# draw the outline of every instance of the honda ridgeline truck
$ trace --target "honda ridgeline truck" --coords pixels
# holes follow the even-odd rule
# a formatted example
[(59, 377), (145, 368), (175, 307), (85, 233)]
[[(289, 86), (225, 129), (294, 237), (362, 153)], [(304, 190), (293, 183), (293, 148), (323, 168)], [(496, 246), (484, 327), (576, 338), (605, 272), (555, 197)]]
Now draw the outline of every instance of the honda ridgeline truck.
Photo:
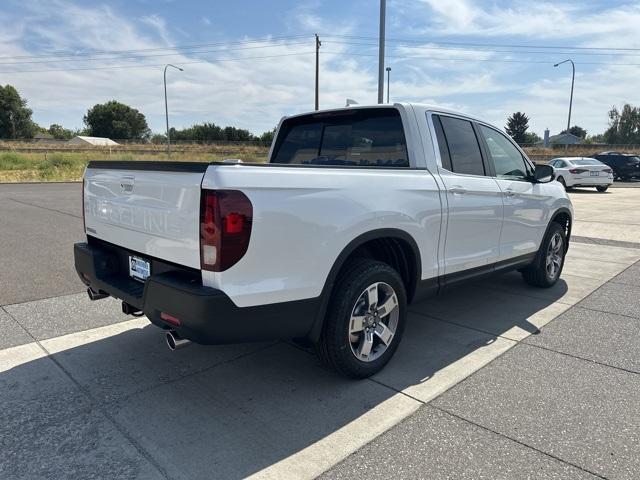
[(296, 115), (281, 120), (266, 163), (211, 163), (120, 161), (89, 162), (83, 185), (85, 242), (75, 244), (75, 267), (92, 300), (111, 296), (121, 300), (124, 313), (143, 315), (163, 330), (172, 350), (189, 343), (216, 344), (281, 339), (304, 339), (313, 343), (322, 361), (346, 376), (362, 378), (379, 371), (393, 355), (405, 330), (408, 305), (457, 282), (500, 271), (518, 269), (527, 283), (544, 288), (556, 283), (562, 271), (572, 224), (572, 204), (549, 166), (535, 166), (509, 136), (481, 120), (441, 108), (401, 103), (393, 105), (361, 106)]

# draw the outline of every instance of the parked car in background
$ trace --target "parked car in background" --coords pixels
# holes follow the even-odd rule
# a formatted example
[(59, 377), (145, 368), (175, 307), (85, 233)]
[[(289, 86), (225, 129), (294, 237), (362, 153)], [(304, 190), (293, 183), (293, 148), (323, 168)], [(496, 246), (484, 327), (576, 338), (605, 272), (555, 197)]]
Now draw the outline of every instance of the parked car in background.
[(613, 175), (615, 179), (627, 180), (631, 178), (640, 178), (640, 156), (625, 154), (617, 152), (609, 151), (592, 156), (613, 169)]
[(551, 160), (549, 164), (554, 168), (557, 180), (567, 189), (574, 187), (594, 187), (600, 192), (605, 192), (612, 183), (613, 185), (614, 177), (612, 168), (593, 158), (581, 157), (562, 157)]

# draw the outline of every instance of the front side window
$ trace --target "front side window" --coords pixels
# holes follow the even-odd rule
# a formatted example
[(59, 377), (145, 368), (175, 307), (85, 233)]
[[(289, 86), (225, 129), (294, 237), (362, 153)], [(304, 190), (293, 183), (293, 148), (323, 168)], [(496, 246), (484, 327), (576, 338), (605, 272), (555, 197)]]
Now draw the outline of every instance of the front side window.
[(403, 125), (398, 111), (390, 108), (374, 108), (372, 109), (357, 109), (315, 114), (285, 120), (280, 129), (272, 157), (271, 163), (286, 164), (339, 165), (369, 167), (409, 167), (409, 163)]
[(441, 123), (448, 150), (451, 165), (451, 169), (454, 173), (476, 175), (484, 175), (486, 174), (478, 141), (472, 125), (469, 121), (447, 116), (440, 116)]
[(529, 176), (529, 170), (525, 161), (519, 150), (501, 133), (491, 128), (481, 125), (479, 125), (480, 131), (487, 145), (490, 157), (493, 163), (497, 177), (499, 178), (528, 180)]

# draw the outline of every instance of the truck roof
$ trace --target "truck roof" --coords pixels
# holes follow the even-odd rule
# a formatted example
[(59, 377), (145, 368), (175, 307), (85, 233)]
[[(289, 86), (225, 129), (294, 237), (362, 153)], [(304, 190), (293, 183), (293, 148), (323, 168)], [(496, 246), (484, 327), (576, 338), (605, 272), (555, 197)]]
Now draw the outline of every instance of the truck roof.
[(470, 118), (483, 123), (486, 123), (486, 121), (466, 113), (435, 105), (410, 102), (399, 102), (391, 104), (358, 104), (347, 107), (332, 108), (328, 109), (323, 109), (316, 111), (308, 111), (283, 117), (283, 119), (288, 118), (293, 118), (306, 115), (327, 113), (352, 110), (357, 109), (380, 108), (403, 108), (407, 109), (412, 107), (417, 110), (424, 111), (428, 111), (448, 113), (465, 117)]

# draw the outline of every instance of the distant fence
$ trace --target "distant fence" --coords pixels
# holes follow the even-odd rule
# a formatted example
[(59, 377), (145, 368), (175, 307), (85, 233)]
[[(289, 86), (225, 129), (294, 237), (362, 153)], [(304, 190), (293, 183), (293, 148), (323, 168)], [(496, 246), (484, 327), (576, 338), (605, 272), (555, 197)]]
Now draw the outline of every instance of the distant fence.
[[(98, 152), (105, 153), (140, 155), (161, 154), (166, 151), (166, 144), (131, 142), (113, 146), (70, 145), (64, 141), (50, 140), (0, 140), (0, 152), (8, 151), (45, 154), (59, 152), (84, 153)], [(579, 144), (575, 145), (557, 145), (547, 148), (537, 145), (520, 145), (532, 160), (537, 163), (546, 163), (551, 159), (563, 156), (588, 156), (607, 151), (617, 151), (629, 154), (640, 154), (640, 145), (618, 144)], [(210, 153), (219, 155), (240, 156), (244, 153), (260, 157), (268, 155), (270, 144), (257, 141), (244, 141), (230, 142), (216, 141), (207, 143), (191, 142), (182, 142), (172, 143), (171, 149), (172, 153), (179, 154)]]

